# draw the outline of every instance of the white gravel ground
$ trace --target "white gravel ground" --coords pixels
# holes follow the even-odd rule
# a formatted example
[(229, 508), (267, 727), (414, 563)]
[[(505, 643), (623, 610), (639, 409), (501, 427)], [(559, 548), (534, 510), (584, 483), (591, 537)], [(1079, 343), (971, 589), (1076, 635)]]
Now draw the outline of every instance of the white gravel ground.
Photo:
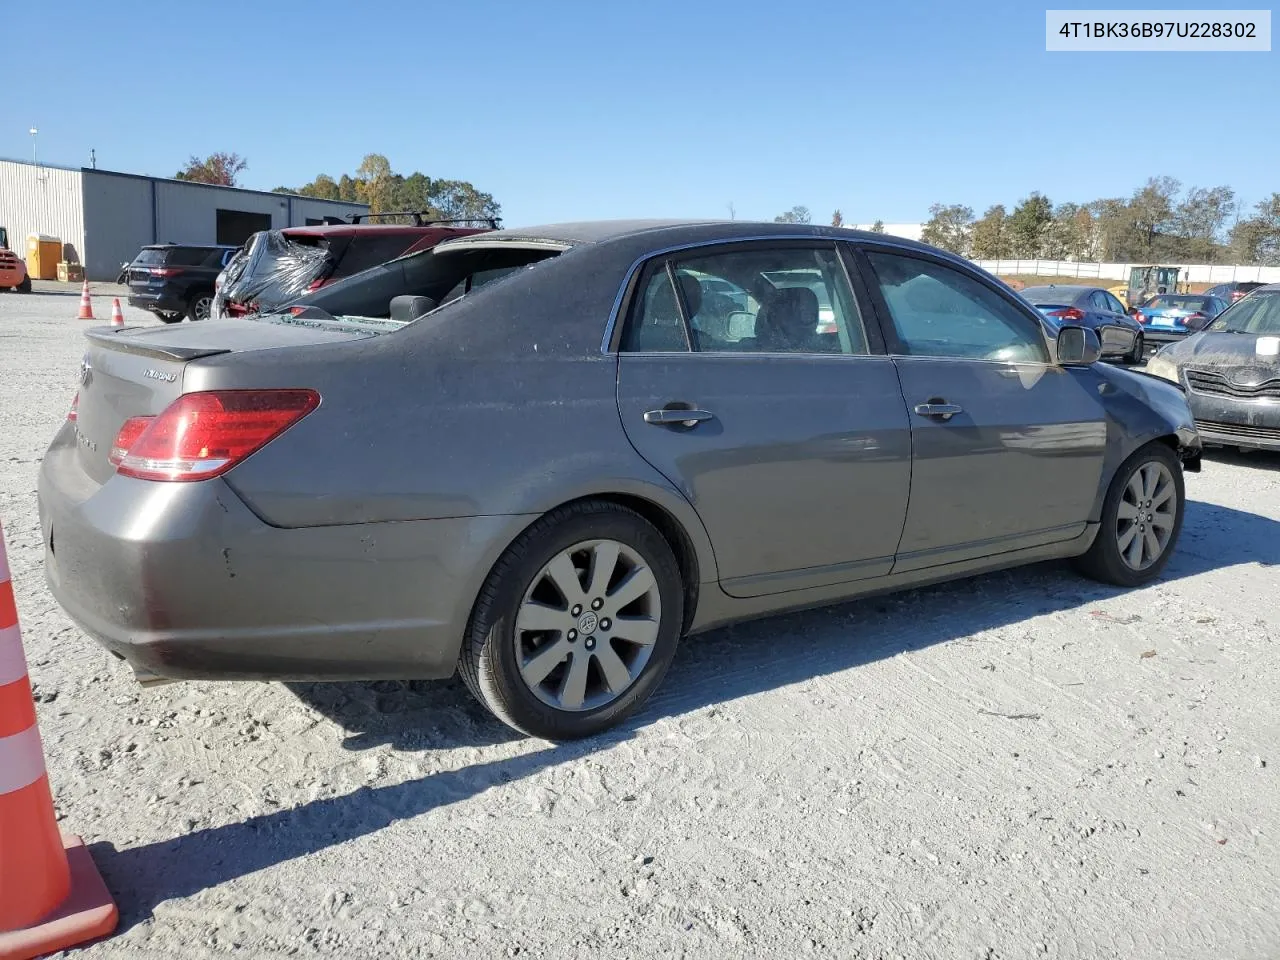
[(661, 693), (624, 732), (568, 748), (517, 738), (475, 706), (459, 683), (305, 685), (185, 683), (141, 691), (126, 668), (80, 634), (46, 592), (34, 490), (39, 461), (69, 402), (83, 346), (74, 296), (0, 294), (0, 504), (51, 777), (65, 827), (85, 836), (123, 912), (119, 933), (82, 954), (110, 958), (213, 957), (236, 949), (249, 957), (678, 957), (1280, 957), (1280, 721), (1277, 716), (1280, 616), (1280, 457), (1222, 455), (1187, 480), (1191, 501), (1178, 553), (1160, 584), (1130, 593), (1095, 586), (1054, 564), (721, 631), (686, 643)]

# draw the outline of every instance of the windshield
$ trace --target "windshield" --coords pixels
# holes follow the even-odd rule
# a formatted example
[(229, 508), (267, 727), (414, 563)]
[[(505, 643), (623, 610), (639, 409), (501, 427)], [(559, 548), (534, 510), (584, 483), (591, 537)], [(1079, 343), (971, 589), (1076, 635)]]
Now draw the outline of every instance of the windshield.
[(1161, 308), (1197, 311), (1202, 311), (1209, 305), (1207, 296), (1164, 295), (1154, 298), (1147, 306), (1153, 309)]
[(1266, 293), (1256, 293), (1239, 301), (1220, 315), (1207, 329), (1214, 332), (1275, 335), (1280, 333), (1280, 291)]
[(147, 265), (196, 266), (203, 264), (213, 252), (213, 248), (201, 247), (144, 247), (135, 258), (134, 264)]

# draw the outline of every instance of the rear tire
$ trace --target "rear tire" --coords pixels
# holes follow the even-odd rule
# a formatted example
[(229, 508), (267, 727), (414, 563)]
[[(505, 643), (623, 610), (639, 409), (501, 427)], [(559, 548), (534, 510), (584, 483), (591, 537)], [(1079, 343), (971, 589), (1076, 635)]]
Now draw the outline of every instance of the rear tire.
[(506, 550), (486, 579), (475, 605), (461, 651), (459, 670), (470, 691), (499, 719), (523, 733), (555, 742), (592, 736), (620, 722), (642, 704), (659, 685), (675, 653), (684, 620), (684, 592), (680, 571), (670, 545), (653, 525), (629, 508), (608, 502), (585, 501), (557, 509), (534, 523)]
[(18, 293), (32, 293), (32, 281), (29, 275), (24, 277), (20, 284), (15, 288)]
[(1136, 338), (1132, 352), (1127, 361), (1133, 365), (1140, 365), (1144, 359), (1145, 345), (1143, 336), (1140, 332)]
[(1079, 572), (1095, 580), (1124, 587), (1138, 587), (1156, 579), (1167, 564), (1179, 537), (1185, 510), (1185, 490), (1181, 465), (1173, 451), (1162, 441), (1154, 441), (1142, 447), (1122, 463), (1113, 478), (1104, 501), (1099, 529), (1090, 550), (1074, 561)]
[(194, 322), (209, 319), (214, 296), (210, 293), (200, 293), (192, 297), (187, 310), (187, 317)]
[(181, 322), (184, 316), (182, 312), (171, 312), (165, 311), (163, 312), (157, 312), (156, 315), (163, 323), (170, 324)]

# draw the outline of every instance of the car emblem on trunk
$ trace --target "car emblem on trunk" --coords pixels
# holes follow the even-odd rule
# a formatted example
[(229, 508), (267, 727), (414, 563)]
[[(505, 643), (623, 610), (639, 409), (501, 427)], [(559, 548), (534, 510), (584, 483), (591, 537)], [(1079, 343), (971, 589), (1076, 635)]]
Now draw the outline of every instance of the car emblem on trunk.
[(144, 371), (143, 376), (150, 379), (168, 382), (172, 382), (176, 381), (176, 375), (171, 373), (162, 372), (153, 368), (149, 368)]

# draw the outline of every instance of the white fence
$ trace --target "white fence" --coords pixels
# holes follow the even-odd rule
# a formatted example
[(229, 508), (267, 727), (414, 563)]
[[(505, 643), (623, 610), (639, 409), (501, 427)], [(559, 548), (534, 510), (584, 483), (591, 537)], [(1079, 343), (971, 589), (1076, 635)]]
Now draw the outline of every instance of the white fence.
[[(1018, 275), (1055, 276), (1083, 279), (1128, 281), (1131, 267), (1145, 265), (1133, 263), (1100, 263), (1042, 260), (976, 260), (975, 264), (990, 273), (1002, 276)], [(1280, 267), (1248, 266), (1237, 265), (1177, 264), (1161, 262), (1161, 265), (1181, 267), (1180, 281), (1196, 283), (1222, 283), (1236, 281), (1280, 282)]]

